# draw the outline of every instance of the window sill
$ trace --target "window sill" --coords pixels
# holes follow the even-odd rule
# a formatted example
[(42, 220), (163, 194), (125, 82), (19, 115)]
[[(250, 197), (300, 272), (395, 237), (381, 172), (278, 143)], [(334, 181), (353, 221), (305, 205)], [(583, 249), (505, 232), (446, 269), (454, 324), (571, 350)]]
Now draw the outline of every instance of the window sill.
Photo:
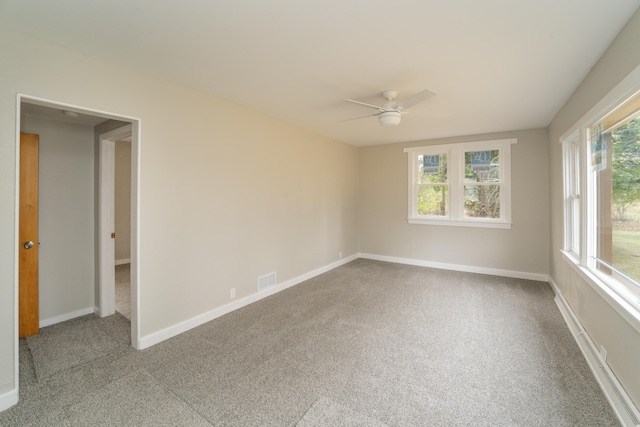
[(578, 260), (568, 252), (560, 250), (565, 260), (580, 276), (587, 283), (619, 314), (640, 334), (640, 301), (632, 294), (629, 291), (622, 289), (622, 285), (617, 285), (606, 280), (579, 264)]
[(408, 218), (408, 224), (429, 225), (451, 226), (464, 227), (485, 228), (502, 229), (511, 229), (511, 222), (502, 222), (482, 220), (467, 221), (431, 219), (417, 218)]

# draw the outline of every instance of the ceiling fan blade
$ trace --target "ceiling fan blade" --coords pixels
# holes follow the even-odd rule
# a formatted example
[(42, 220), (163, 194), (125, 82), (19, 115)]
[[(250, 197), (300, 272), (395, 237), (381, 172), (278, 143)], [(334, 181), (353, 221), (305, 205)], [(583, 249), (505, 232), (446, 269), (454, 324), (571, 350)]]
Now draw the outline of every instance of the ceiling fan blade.
[(356, 120), (380, 115), (380, 113), (375, 113), (377, 114), (372, 114), (364, 116), (357, 117), (343, 120), (338, 121), (340, 122), (344, 122)]
[(422, 91), (417, 93), (410, 97), (402, 101), (397, 103), (398, 107), (403, 108), (401, 109), (409, 108), (415, 105), (428, 99), (436, 94), (436, 93), (428, 89)]
[(374, 105), (358, 101), (350, 99), (346, 99), (346, 101), (373, 108), (382, 112), (384, 111), (384, 108)]

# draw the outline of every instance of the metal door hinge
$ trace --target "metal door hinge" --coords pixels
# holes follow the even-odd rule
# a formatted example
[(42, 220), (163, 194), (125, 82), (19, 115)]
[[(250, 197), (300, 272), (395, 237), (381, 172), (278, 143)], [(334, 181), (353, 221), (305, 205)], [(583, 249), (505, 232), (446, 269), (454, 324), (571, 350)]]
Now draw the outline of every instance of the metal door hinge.
[(116, 238), (116, 233), (114, 232), (112, 233), (111, 234), (111, 238), (114, 239)]

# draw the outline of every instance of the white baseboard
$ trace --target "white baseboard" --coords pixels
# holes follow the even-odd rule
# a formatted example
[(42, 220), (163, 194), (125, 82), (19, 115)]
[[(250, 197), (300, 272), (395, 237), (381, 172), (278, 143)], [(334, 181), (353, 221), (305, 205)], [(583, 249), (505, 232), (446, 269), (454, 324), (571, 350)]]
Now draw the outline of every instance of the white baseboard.
[(0, 396), (0, 412), (1, 412), (17, 404), (18, 402), (18, 394), (19, 394), (17, 389), (14, 389), (1, 395)]
[(130, 258), (125, 259), (115, 260), (114, 264), (117, 266), (117, 265), (130, 264), (131, 261)]
[(612, 408), (618, 417), (623, 426), (634, 427), (640, 426), (640, 413), (601, 355), (596, 346), (582, 326), (580, 322), (568, 303), (561, 293), (557, 285), (552, 278), (548, 279), (556, 295), (555, 301), (567, 325), (586, 360), (599, 385)]
[(137, 348), (141, 350), (149, 347), (180, 334), (233, 311), (272, 295), (343, 265), (358, 258), (358, 254), (355, 254), (287, 281), (225, 305), (202, 314), (167, 328), (140, 338)]
[(39, 327), (41, 328), (69, 320), (86, 315), (91, 314), (95, 312), (95, 307), (89, 307), (87, 308), (68, 313), (57, 316), (39, 321)]
[(549, 276), (545, 274), (522, 272), (497, 269), (454, 264), (435, 262), (420, 260), (387, 256), (377, 255), (372, 254), (360, 253), (359, 256), (361, 258), (389, 262), (440, 269), (467, 272), (491, 275), (548, 282)]
[(212, 310), (151, 334), (141, 337), (136, 348), (145, 349), (226, 314), (305, 281), (359, 258), (391, 262), (442, 269), (470, 272), (541, 281), (548, 281), (548, 275), (476, 267), (452, 264), (438, 263), (416, 260), (359, 253), (345, 258), (292, 279)]

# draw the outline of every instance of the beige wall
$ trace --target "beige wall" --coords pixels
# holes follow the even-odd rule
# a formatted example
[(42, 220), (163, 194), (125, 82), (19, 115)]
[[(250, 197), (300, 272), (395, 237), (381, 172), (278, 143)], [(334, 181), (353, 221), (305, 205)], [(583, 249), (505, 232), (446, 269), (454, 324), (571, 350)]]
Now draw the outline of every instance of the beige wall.
[(114, 191), (115, 209), (115, 230), (116, 234), (115, 247), (115, 261), (122, 263), (130, 258), (130, 254), (131, 186), (131, 143), (127, 141), (116, 141), (115, 146), (115, 186)]
[[(442, 139), (403, 144), (394, 144), (361, 148), (360, 156), (359, 248), (361, 253), (475, 267), (544, 275), (548, 274), (548, 142), (546, 130), (540, 129), (494, 134)], [(406, 147), (507, 138), (517, 138), (519, 143), (512, 145), (512, 228), (508, 230), (479, 228), (407, 224), (408, 200), (407, 154), (402, 151)]]
[(634, 402), (636, 407), (640, 407), (640, 378), (638, 361), (640, 361), (640, 333), (626, 321), (583, 280), (572, 269), (563, 258), (560, 252), (563, 246), (563, 211), (562, 154), (559, 142), (560, 137), (633, 70), (640, 65), (640, 50), (637, 45), (640, 38), (640, 11), (638, 11), (629, 22), (579, 87), (549, 125), (551, 197), (551, 241), (550, 276), (556, 283), (591, 338), (597, 346), (603, 345), (607, 351), (607, 363)]
[(631, 397), (640, 407), (640, 376), (636, 375), (640, 351), (639, 334), (573, 273), (558, 253), (562, 245), (562, 184), (559, 136), (640, 63), (640, 13), (637, 13), (551, 124), (549, 130), (533, 130), (428, 141), (433, 144), (516, 137), (520, 141), (513, 148), (513, 228), (509, 230), (477, 229), (407, 225), (407, 160), (402, 148), (427, 143), (399, 144), (358, 149), (296, 128), (234, 104), (0, 28), (0, 52), (2, 56), (0, 95), (0, 395), (15, 389), (15, 252), (16, 92), (135, 117), (142, 118), (140, 177), (140, 241), (141, 333), (142, 337), (229, 302), (229, 288), (236, 287), (240, 298), (255, 293), (256, 276), (276, 270), (280, 282), (335, 261), (340, 250), (346, 256), (356, 252), (542, 274), (549, 272), (595, 342), (607, 346), (609, 364)]
[(4, 29), (0, 29), (0, 82), (0, 228), (0, 397), (16, 388), (15, 353), (15, 252), (16, 94), (20, 93), (141, 119), (140, 190), (140, 333), (143, 337), (229, 303), (229, 289), (235, 287), (239, 298), (256, 293), (258, 276), (275, 271), (280, 283), (337, 261), (339, 251), (344, 257), (357, 253), (357, 227), (358, 150), (354, 147), (306, 131), (245, 108), (181, 86), (138, 73)]
[(94, 303), (93, 285), (94, 269), (94, 158), (93, 127), (34, 117), (25, 116), (21, 121), (22, 131), (39, 135), (39, 312), (41, 322), (82, 310), (93, 309)]

